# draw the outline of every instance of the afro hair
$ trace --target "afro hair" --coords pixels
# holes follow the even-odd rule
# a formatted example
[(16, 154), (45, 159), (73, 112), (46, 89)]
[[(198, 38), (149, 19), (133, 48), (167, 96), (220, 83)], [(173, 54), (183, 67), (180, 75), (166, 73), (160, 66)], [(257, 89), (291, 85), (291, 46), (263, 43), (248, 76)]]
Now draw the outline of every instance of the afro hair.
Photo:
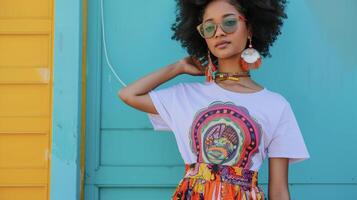
[[(238, 11), (244, 15), (247, 20), (247, 27), (253, 32), (252, 41), (253, 45), (263, 57), (271, 57), (269, 49), (277, 38), (277, 36), (282, 33), (280, 30), (284, 19), (288, 18), (285, 12), (286, 0), (227, 0), (231, 5), (235, 6)], [(208, 48), (204, 38), (201, 37), (197, 31), (196, 26), (201, 23), (205, 8), (212, 0), (176, 0), (176, 21), (172, 24), (171, 29), (174, 33), (171, 38), (180, 42), (182, 47), (186, 49), (189, 55), (194, 56), (200, 60), (202, 64), (206, 65), (208, 61), (207, 54), (207, 50)], [(212, 61), (217, 64), (218, 60), (212, 53)]]

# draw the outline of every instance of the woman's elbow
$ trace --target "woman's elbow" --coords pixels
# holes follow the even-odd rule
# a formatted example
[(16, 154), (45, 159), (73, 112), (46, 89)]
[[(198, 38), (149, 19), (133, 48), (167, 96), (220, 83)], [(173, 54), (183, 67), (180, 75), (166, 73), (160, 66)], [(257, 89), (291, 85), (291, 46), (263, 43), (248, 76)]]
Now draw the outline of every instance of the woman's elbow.
[(123, 88), (119, 90), (118, 90), (117, 94), (120, 99), (124, 102), (128, 102), (130, 98), (130, 94), (131, 95), (126, 89), (127, 88)]

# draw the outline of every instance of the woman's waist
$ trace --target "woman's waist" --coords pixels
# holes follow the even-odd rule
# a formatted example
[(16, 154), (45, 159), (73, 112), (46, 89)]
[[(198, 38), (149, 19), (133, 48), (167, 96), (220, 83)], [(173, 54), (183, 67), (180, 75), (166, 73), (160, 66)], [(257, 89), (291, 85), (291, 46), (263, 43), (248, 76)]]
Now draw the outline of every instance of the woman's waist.
[(198, 162), (190, 164), (185, 164), (185, 171), (184, 178), (193, 178), (200, 179), (203, 181), (212, 181), (227, 182), (234, 185), (238, 185), (246, 187), (254, 187), (258, 185), (258, 171), (254, 171), (237, 166), (231, 166), (219, 164), (207, 163)]

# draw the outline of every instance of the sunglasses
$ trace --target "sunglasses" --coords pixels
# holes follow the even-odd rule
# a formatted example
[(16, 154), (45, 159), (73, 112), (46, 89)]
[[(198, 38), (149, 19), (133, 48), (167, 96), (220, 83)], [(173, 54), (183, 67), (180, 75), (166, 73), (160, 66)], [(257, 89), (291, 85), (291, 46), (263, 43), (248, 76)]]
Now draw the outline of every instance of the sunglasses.
[(238, 19), (233, 17), (228, 17), (224, 18), (222, 23), (215, 23), (211, 21), (205, 22), (200, 24), (196, 27), (199, 33), (203, 38), (207, 39), (211, 38), (215, 35), (218, 25), (219, 25), (222, 30), (227, 34), (232, 33), (236, 31), (239, 25), (239, 21), (242, 20), (242, 21), (246, 21), (246, 20), (243, 16), (239, 15)]

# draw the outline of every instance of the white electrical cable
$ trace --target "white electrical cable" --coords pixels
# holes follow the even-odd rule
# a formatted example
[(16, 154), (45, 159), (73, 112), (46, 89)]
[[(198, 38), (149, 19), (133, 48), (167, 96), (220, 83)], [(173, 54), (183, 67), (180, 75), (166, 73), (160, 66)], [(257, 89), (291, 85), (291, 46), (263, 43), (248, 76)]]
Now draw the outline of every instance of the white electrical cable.
[(105, 35), (104, 19), (103, 4), (103, 0), (100, 1), (101, 5), (101, 28), (103, 44), (104, 48), (104, 52), (106, 60), (107, 63), (111, 71), (119, 82), (124, 86), (126, 87), (127, 86), (119, 77), (115, 71), (110, 63), (107, 53), (107, 49)]

